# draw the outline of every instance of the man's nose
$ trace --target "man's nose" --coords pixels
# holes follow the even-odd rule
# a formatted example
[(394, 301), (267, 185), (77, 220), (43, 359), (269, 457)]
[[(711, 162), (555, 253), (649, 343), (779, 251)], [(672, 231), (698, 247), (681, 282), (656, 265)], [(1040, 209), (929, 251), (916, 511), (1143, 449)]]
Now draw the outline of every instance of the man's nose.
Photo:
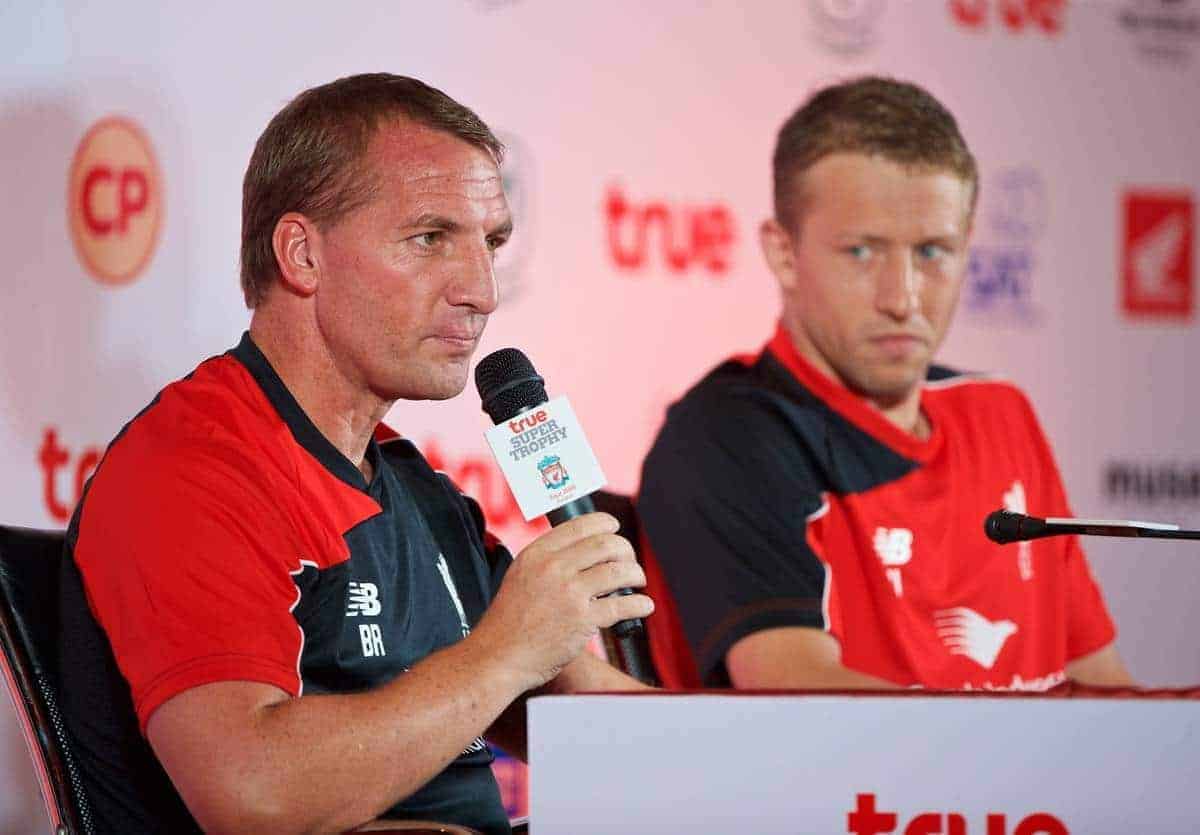
[(484, 314), (491, 314), (499, 305), (499, 292), (494, 269), (494, 251), (484, 242), (477, 246), (473, 246), (457, 269), (457, 274), (450, 288), (450, 303), (457, 305), (467, 305)]
[(911, 255), (907, 253), (895, 253), (889, 257), (881, 269), (876, 285), (876, 306), (879, 311), (897, 320), (905, 320), (915, 313), (919, 305), (918, 293), (920, 280), (919, 272), (915, 268)]

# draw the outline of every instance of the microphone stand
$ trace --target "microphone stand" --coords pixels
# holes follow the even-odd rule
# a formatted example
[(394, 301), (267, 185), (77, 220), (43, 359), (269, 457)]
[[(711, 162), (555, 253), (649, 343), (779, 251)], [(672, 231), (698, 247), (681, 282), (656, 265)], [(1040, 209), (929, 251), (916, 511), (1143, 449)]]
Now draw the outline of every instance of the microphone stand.
[(1187, 540), (1200, 540), (1200, 531), (1180, 529), (1178, 525), (1135, 521), (1103, 520), (1049, 517), (1045, 519), (1004, 510), (998, 510), (988, 515), (984, 523), (984, 530), (988, 538), (1001, 544), (1024, 541), (1058, 535), (1076, 535)]

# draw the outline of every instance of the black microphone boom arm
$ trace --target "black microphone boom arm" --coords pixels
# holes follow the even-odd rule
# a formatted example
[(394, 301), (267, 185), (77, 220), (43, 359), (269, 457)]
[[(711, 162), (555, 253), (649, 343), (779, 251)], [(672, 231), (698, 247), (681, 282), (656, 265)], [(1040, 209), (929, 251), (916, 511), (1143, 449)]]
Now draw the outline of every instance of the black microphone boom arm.
[(1064, 518), (1055, 517), (1041, 518), (1004, 510), (997, 510), (987, 516), (984, 522), (984, 530), (987, 537), (993, 541), (1001, 544), (1031, 540), (1050, 536), (1071, 534), (1097, 536), (1169, 539), (1200, 539), (1200, 531), (1180, 529), (1178, 525), (1150, 522)]

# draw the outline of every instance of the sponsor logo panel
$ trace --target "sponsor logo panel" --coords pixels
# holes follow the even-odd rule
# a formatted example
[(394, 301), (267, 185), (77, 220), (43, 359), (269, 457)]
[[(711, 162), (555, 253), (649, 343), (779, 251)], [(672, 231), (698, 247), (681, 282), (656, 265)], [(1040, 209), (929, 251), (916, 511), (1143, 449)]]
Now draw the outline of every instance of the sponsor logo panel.
[(1117, 24), (1128, 36), (1139, 56), (1149, 64), (1179, 68), (1190, 66), (1200, 42), (1200, 3), (1195, 0), (1125, 0), (1116, 13)]
[(106, 117), (92, 126), (80, 142), (71, 165), (68, 183), (68, 223), (77, 256), (94, 280), (106, 285), (122, 285), (135, 281), (149, 262), (156, 247), (164, 211), (162, 179), (151, 143), (141, 128), (132, 120), (121, 117)]
[(1181, 461), (1113, 460), (1106, 464), (1102, 474), (1102, 487), (1105, 498), (1114, 504), (1127, 506), (1190, 509), (1200, 508), (1200, 461), (1185, 462)]
[(1195, 203), (1193, 193), (1186, 191), (1129, 189), (1124, 195), (1122, 209), (1121, 307), (1128, 318), (1190, 318), (1194, 308), (1194, 265)]

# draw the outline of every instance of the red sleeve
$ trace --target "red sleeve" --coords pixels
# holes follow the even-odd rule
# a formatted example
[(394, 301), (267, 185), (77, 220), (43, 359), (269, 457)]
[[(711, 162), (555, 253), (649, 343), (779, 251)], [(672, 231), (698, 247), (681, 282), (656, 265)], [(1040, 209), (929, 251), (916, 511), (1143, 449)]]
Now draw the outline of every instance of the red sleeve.
[(287, 521), (287, 497), (268, 487), (261, 467), (255, 467), (242, 450), (214, 442), (195, 441), (164, 452), (144, 431), (118, 441), (99, 468), (86, 496), (74, 550), (92, 611), (107, 635), (122, 673), (129, 683), (141, 730), (156, 707), (187, 688), (222, 680), (247, 680), (272, 684), (294, 696), (300, 692), (298, 665), (304, 637), (291, 611), (300, 597), (294, 580), (304, 555)]
[[(1066, 614), (1067, 642), (1066, 655), (1068, 662), (1080, 658), (1106, 646), (1115, 640), (1116, 630), (1099, 586), (1093, 576), (1084, 551), (1077, 536), (1056, 537), (1065, 564)], [(1044, 493), (1049, 503), (1035, 515), (1069, 517), (1073, 515), (1055, 459), (1030, 403), (1022, 393), (1021, 398), (1035, 439)]]

